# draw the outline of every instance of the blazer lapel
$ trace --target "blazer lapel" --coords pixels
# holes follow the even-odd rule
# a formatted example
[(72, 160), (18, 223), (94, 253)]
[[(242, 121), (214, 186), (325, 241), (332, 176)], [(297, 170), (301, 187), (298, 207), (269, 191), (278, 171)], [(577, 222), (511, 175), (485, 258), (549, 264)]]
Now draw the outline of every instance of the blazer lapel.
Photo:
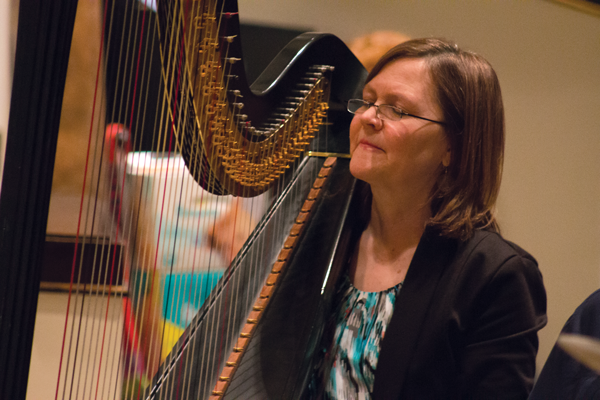
[(407, 370), (415, 348), (426, 315), (431, 305), (433, 297), (440, 279), (449, 262), (453, 259), (452, 253), (456, 251), (458, 241), (440, 236), (432, 228), (427, 228), (424, 233), (413, 257), (402, 288), (396, 300), (395, 309), (381, 344), (380, 354), (375, 373), (373, 399), (398, 399), (405, 380)]

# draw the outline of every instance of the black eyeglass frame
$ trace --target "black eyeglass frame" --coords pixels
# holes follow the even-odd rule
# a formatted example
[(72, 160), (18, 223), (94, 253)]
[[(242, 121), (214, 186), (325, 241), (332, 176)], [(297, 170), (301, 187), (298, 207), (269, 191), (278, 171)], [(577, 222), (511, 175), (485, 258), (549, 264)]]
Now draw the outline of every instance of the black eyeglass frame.
[[(403, 111), (399, 108), (391, 105), (385, 104), (377, 105), (373, 103), (360, 99), (349, 99), (347, 106), (347, 111), (353, 114), (361, 114), (367, 111), (371, 107), (376, 107), (376, 116), (381, 119), (392, 121), (397, 121), (401, 120), (403, 116), (408, 116), (424, 120), (442, 125), (446, 125), (446, 123), (411, 114)], [(397, 119), (393, 119), (386, 115), (382, 113), (380, 107), (386, 107), (391, 109), (395, 112), (401, 116)], [(354, 111), (351, 110), (351, 103), (358, 104), (362, 105)], [(364, 106), (368, 107), (363, 111), (358, 112), (357, 110)]]

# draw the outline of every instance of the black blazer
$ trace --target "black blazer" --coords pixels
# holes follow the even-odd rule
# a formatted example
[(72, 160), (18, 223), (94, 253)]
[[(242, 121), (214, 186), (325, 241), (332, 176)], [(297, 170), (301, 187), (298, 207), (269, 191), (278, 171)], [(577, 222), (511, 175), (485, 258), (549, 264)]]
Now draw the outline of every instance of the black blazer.
[(402, 288), (396, 300), (395, 310), (381, 345), (380, 355), (375, 373), (373, 399), (451, 399), (460, 398), (493, 399), (526, 399), (533, 385), (538, 344), (537, 331), (546, 324), (546, 296), (541, 275), (534, 258), (517, 246), (505, 240), (498, 234), (485, 231), (477, 231), (472, 238), (464, 242), (439, 236), (429, 227), (425, 232), (416, 250)]

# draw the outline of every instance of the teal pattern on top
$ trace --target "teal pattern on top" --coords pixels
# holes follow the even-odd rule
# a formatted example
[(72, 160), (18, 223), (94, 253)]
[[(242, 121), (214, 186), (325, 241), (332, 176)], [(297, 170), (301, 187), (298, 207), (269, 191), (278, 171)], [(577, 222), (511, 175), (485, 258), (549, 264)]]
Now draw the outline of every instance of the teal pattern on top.
[(373, 390), (374, 376), (380, 349), (380, 343), (384, 336), (392, 315), (396, 298), (403, 283), (381, 292), (364, 292), (354, 287), (346, 275), (338, 290), (339, 302), (334, 314), (336, 319), (332, 345), (327, 353), (333, 360), (328, 379), (325, 379), (325, 398), (330, 399), (358, 400), (369, 399)]

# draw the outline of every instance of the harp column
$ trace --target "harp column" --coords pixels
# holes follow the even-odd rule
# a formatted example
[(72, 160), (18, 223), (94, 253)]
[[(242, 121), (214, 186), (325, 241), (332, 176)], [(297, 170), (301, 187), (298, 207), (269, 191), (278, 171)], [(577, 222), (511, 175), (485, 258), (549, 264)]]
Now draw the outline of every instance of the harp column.
[(0, 197), (0, 272), (3, 278), (0, 282), (0, 399), (25, 399), (40, 279), (40, 263), (45, 237), (54, 162), (62, 101), (74, 21), (78, 0), (20, 0), (19, 24), (18, 33), (2, 189)]

